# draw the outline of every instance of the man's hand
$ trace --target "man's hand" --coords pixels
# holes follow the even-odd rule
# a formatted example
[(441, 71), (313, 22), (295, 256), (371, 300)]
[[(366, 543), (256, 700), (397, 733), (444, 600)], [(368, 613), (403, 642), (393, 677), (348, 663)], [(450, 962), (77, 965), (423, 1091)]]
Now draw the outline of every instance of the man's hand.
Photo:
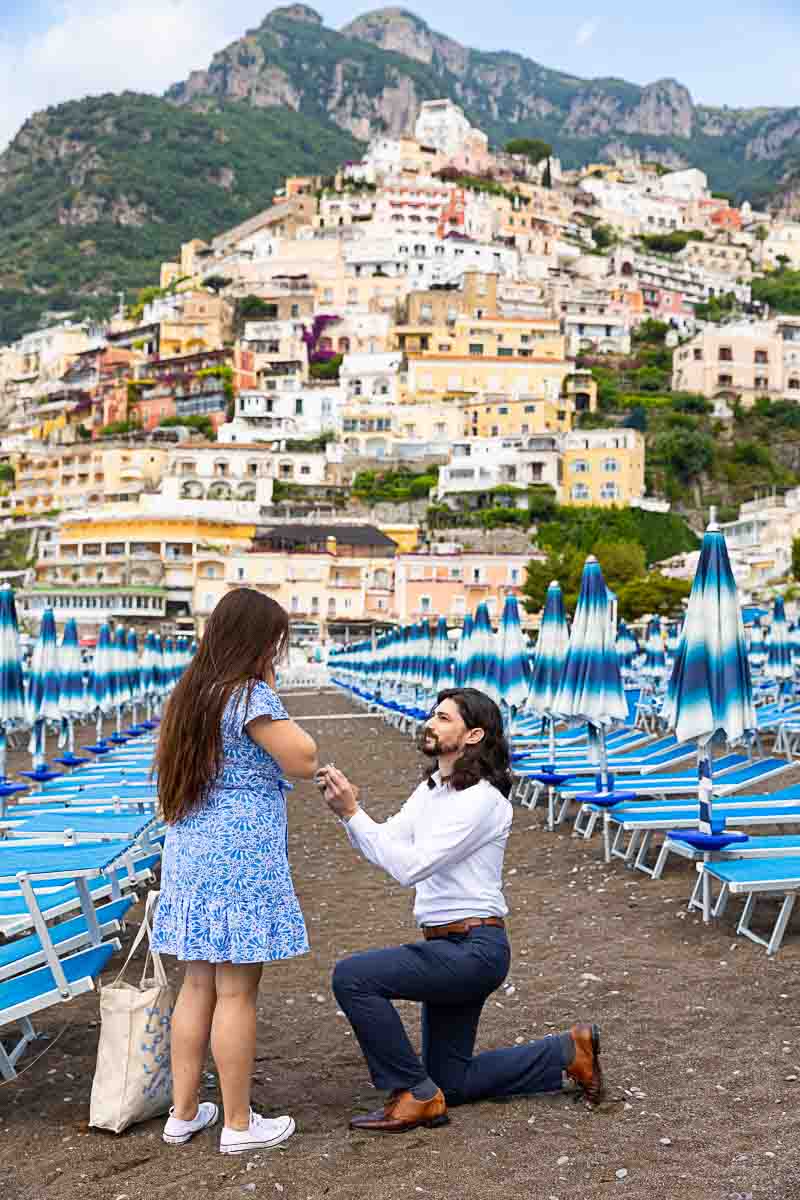
[(344, 774), (335, 767), (330, 765), (320, 769), (315, 777), (318, 786), (322, 792), (324, 798), (332, 812), (342, 820), (349, 820), (358, 809), (359, 789), (348, 781)]

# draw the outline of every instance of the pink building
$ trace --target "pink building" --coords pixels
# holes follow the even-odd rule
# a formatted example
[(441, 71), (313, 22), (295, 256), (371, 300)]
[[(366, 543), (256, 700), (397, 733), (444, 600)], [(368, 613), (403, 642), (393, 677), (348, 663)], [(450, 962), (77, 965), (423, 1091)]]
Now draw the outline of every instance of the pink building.
[[(395, 561), (393, 596), (387, 601), (392, 610), (390, 616), (400, 624), (408, 624), (426, 617), (433, 620), (443, 616), (452, 625), (461, 624), (466, 613), (473, 613), (478, 604), (485, 600), (494, 621), (499, 619), (507, 594), (514, 594), (521, 600), (526, 566), (532, 557), (545, 557), (534, 552), (522, 554), (493, 554), (474, 552), (464, 553), (454, 546), (453, 551), (437, 553), (409, 553), (398, 555)], [(522, 624), (532, 624), (531, 618), (521, 610)]]

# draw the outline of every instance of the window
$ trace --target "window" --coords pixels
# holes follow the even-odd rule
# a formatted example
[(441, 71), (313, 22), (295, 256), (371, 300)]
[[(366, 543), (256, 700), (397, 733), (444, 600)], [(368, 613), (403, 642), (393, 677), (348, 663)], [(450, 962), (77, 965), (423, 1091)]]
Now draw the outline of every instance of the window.
[(768, 352), (763, 350), (755, 350), (754, 360), (755, 364), (760, 365), (767, 365), (769, 360), (768, 356)]
[(241, 566), (237, 568), (237, 579), (240, 581), (244, 580), (245, 576), (245, 569)]
[(693, 351), (693, 357), (695, 361), (703, 361), (703, 350), (700, 348), (695, 348)]
[(332, 302), (334, 297), (332, 288), (325, 288), (323, 291), (323, 300), (326, 302)]
[(754, 379), (754, 383), (755, 387), (759, 388), (763, 388), (767, 389), (769, 386), (769, 380), (767, 376), (757, 375)]
[(520, 581), (520, 568), (515, 566), (508, 567), (508, 580), (511, 585), (518, 585)]
[(606, 458), (603, 462), (603, 470), (609, 473), (613, 473), (619, 471), (619, 462), (614, 458)]
[(800, 390), (800, 379), (793, 378), (788, 381), (788, 388), (791, 390)]
[(306, 475), (310, 475), (310, 466), (306, 464), (300, 466), (300, 476)]
[(474, 356), (478, 356), (483, 355), (483, 345), (479, 343), (469, 343), (469, 354)]
[(531, 404), (524, 407), (524, 413), (531, 413), (535, 412), (535, 405)]
[(574, 460), (571, 465), (571, 470), (573, 474), (586, 473), (590, 472), (590, 465), (586, 460), (582, 460)]
[(720, 374), (718, 377), (718, 386), (724, 387), (731, 386), (733, 382), (732, 376), (728, 374)]
[(296, 613), (300, 611), (300, 598), (296, 595), (291, 596), (291, 602), (290, 606), (293, 613)]
[(619, 489), (617, 484), (613, 482), (604, 482), (600, 489), (600, 498), (606, 500), (613, 500), (619, 498)]
[(214, 605), (214, 595), (207, 593), (205, 595), (205, 609), (209, 610), (213, 609)]
[(572, 486), (571, 491), (571, 498), (574, 500), (587, 500), (589, 497), (589, 487), (584, 483), (577, 483)]
[(420, 612), (425, 613), (431, 613), (431, 597), (427, 595), (420, 595)]
[(463, 615), (466, 610), (466, 597), (463, 595), (457, 595), (452, 598), (451, 605), (451, 609), (454, 614)]
[(295, 303), (290, 306), (290, 315), (293, 319), (299, 317), (300, 313), (299, 305)]
[(719, 347), (718, 356), (719, 361), (724, 361), (728, 362), (733, 361), (733, 355), (731, 347)]

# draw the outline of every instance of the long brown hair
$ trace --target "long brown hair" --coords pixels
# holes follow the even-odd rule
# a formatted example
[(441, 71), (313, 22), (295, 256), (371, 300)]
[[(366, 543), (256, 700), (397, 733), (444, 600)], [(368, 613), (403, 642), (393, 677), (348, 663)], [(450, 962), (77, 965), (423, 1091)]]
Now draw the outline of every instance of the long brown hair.
[(203, 804), (208, 789), (220, 771), (222, 756), (221, 719), (230, 697), (238, 690), (246, 713), (253, 687), (282, 656), (288, 643), (289, 618), (285, 610), (273, 599), (251, 588), (237, 588), (223, 597), (212, 612), (196, 654), (175, 687), (165, 708), (155, 759), (161, 815), (170, 825), (178, 822)]
[[(450, 778), (450, 786), (455, 790), (462, 790), (474, 786), (483, 778), (508, 798), (512, 785), (509, 745), (503, 731), (502, 716), (496, 703), (484, 693), (475, 688), (448, 688), (439, 692), (436, 705), (449, 698), (454, 702), (468, 730), (480, 728), (485, 732), (482, 741), (466, 747), (459, 759), (455, 762)], [(436, 768), (432, 767), (428, 772), (429, 785), (433, 786), (432, 775)]]

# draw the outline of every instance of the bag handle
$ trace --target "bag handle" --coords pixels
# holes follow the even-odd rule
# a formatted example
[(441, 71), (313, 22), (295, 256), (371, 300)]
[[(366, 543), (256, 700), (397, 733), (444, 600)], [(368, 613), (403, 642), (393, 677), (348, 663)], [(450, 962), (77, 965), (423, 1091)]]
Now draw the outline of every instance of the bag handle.
[(154, 977), (159, 986), (167, 986), (167, 977), (159, 953), (152, 948), (152, 931), (150, 923), (151, 912), (159, 898), (160, 892), (156, 890), (150, 890), (147, 896), (144, 914), (139, 929), (124, 963), (113, 983), (114, 985), (120, 982), (127, 970), (131, 960), (143, 939), (147, 936), (148, 948), (140, 983), (140, 989), (146, 977), (149, 963), (152, 956), (154, 970)]

